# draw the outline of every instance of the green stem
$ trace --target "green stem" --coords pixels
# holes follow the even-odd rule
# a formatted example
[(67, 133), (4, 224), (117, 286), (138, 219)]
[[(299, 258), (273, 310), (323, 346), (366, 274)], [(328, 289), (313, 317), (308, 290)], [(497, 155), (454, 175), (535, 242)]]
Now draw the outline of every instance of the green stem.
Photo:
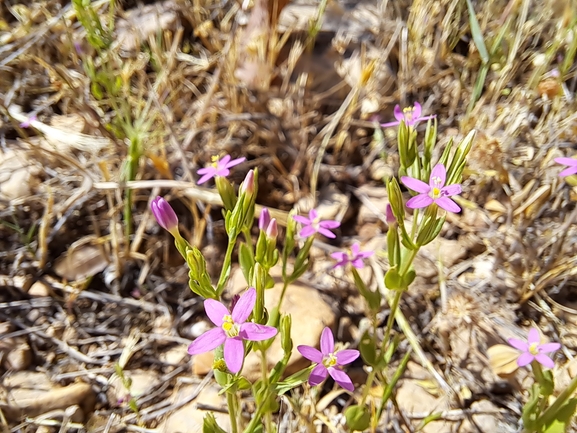
[(396, 312), (398, 308), (403, 292), (403, 290), (397, 290), (394, 295), (393, 301), (391, 305), (389, 316), (388, 318), (384, 336), (382, 341), (381, 348), (381, 353), (385, 353), (385, 348), (389, 340), (392, 329), (395, 319)]
[(231, 428), (231, 432), (234, 433), (238, 433), (237, 418), (237, 413), (236, 400), (235, 395), (231, 392), (227, 392), (227, 401), (229, 413)]
[(221, 273), (218, 282), (216, 291), (217, 297), (221, 295), (224, 289), (224, 286), (230, 273), (232, 258), (232, 254), (234, 250), (234, 245), (235, 247), (237, 237), (232, 238), (229, 238), (229, 241), (226, 252)]
[(376, 374), (376, 368), (373, 367), (369, 373), (364, 387), (361, 399), (359, 406), (364, 406), (366, 400), (375, 378)]
[(283, 283), (283, 287), (279, 301), (277, 307), (280, 312), (281, 305), (285, 295), (286, 290), (289, 284), (288, 280), (284, 280)]

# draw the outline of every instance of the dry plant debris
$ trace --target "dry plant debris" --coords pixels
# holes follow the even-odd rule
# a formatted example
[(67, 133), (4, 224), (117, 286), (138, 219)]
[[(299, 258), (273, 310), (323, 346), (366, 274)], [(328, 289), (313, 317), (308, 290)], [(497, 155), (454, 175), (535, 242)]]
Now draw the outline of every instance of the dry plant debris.
[[(573, 155), (577, 144), (576, 1), (472, 1), (487, 53), (475, 42), (465, 1), (352, 1), (256, 0), (245, 5), (231, 0), (95, 1), (84, 14), (68, 0), (5, 0), (0, 8), (0, 355), (2, 373), (0, 419), (3, 431), (39, 432), (196, 431), (182, 419), (201, 418), (205, 410), (227, 411), (214, 392), (211, 377), (193, 376), (185, 349), (202, 319), (201, 302), (188, 291), (186, 269), (167, 236), (151, 218), (147, 203), (162, 190), (176, 209), (188, 240), (213, 258), (211, 265), (217, 270), (225, 247), (220, 200), (213, 190), (196, 186), (194, 172), (220, 153), (245, 157), (260, 173), (258, 204), (269, 207), (280, 222), (295, 205), (303, 214), (320, 201), (342, 223), (337, 240), (314, 248), (315, 260), (308, 279), (334, 314), (339, 335), (357, 343), (363, 331), (363, 303), (353, 295), (349, 279), (328, 272), (327, 255), (359, 232), (361, 241), (384, 246), (386, 192), (381, 179), (399, 166), (394, 132), (376, 130), (374, 120), (390, 121), (394, 105), (422, 101), (425, 112), (438, 115), (441, 142), (462, 138), (469, 129), (478, 130), (459, 204), (464, 212), (449, 217), (440, 239), (419, 257), (418, 280), (401, 309), (440, 381), (414, 358), (378, 431), (414, 431), (432, 412), (440, 415), (421, 432), (515, 432), (527, 379), (512, 376), (506, 353), (490, 349), (536, 324), (564, 345), (559, 360), (572, 360), (577, 349), (576, 182), (560, 180), (553, 158)], [(341, 409), (347, 400), (328, 388), (326, 396), (316, 406), (297, 392), (284, 402), (278, 416), (288, 431), (342, 431)], [(554, 374), (574, 377), (575, 370), (560, 368)], [(358, 383), (366, 373), (360, 368), (350, 374)], [(22, 393), (31, 393), (35, 403), (28, 406)], [(134, 379), (122, 386), (121, 373)]]

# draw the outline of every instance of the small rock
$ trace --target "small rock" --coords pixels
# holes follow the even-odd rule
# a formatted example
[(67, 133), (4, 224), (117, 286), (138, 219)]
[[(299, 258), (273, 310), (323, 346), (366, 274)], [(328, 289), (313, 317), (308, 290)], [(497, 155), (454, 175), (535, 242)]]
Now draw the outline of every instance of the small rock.
[(32, 356), (30, 348), (25, 339), (16, 339), (16, 343), (14, 347), (9, 351), (3, 360), (3, 366), (8, 370), (19, 371), (26, 370), (30, 365), (32, 360)]
[(32, 284), (32, 285), (28, 291), (28, 294), (33, 297), (46, 297), (50, 295), (50, 287), (45, 283), (41, 281), (37, 281)]
[(4, 379), (4, 386), (9, 392), (0, 398), (0, 408), (8, 419), (17, 420), (23, 416), (34, 417), (55, 410), (64, 410), (71, 406), (78, 405), (82, 410), (82, 418), (93, 410), (96, 401), (94, 392), (89, 384), (80, 382), (63, 387), (52, 384), (48, 377), (43, 373), (23, 371), (10, 375)]

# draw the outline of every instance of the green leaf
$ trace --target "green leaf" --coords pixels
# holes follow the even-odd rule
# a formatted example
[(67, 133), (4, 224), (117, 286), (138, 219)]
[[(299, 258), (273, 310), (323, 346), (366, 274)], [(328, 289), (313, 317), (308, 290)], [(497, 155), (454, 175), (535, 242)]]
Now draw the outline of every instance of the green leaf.
[(278, 395), (281, 395), (296, 387), (300, 386), (307, 381), (314, 366), (313, 364), (307, 368), (300, 371), (288, 377), (284, 381), (276, 383), (276, 391)]
[(219, 427), (217, 423), (213, 413), (212, 412), (208, 412), (205, 416), (203, 422), (203, 433), (227, 433), (226, 431)]
[(385, 286), (390, 290), (400, 290), (404, 289), (402, 283), (402, 279), (398, 272), (398, 268), (394, 267), (388, 270), (385, 275), (384, 282), (385, 280)]
[(347, 408), (345, 412), (346, 423), (348, 427), (352, 430), (364, 431), (369, 428), (370, 422), (370, 415), (368, 406), (351, 405)]
[(245, 280), (249, 285), (252, 278), (251, 274), (255, 264), (255, 261), (251, 250), (249, 246), (245, 243), (241, 242), (239, 246), (239, 263)]
[(478, 21), (475, 12), (473, 5), (471, 0), (466, 0), (469, 14), (469, 18), (471, 31), (474, 42), (478, 50), (483, 63), (486, 64), (489, 62), (489, 55), (486, 47), (484, 41), (482, 32)]
[(555, 415), (555, 419), (542, 430), (543, 433), (563, 433), (567, 431), (570, 426), (571, 421), (574, 417), (576, 412), (577, 406), (577, 398), (574, 398), (567, 401), (567, 403), (560, 407), (560, 408)]
[(364, 332), (364, 333), (359, 343), (359, 350), (362, 358), (365, 363), (373, 367), (376, 367), (378, 363), (377, 351), (376, 347), (378, 346), (370, 334), (368, 330)]

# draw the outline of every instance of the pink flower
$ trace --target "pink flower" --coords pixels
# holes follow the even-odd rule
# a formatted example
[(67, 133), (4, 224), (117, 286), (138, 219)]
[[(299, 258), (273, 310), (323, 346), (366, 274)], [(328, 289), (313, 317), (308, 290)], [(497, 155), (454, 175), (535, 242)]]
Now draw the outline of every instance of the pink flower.
[(523, 367), (529, 364), (535, 360), (545, 367), (550, 368), (554, 368), (554, 361), (545, 354), (559, 350), (561, 346), (559, 343), (550, 343), (540, 344), (540, 335), (538, 329), (532, 328), (528, 334), (528, 341), (526, 342), (517, 339), (511, 338), (508, 341), (511, 346), (523, 352), (517, 359), (517, 363), (519, 367)]
[(204, 333), (189, 345), (188, 350), (189, 355), (196, 355), (210, 351), (224, 343), (224, 359), (230, 372), (236, 373), (241, 370), (244, 359), (244, 347), (243, 340), (256, 341), (266, 340), (275, 336), (278, 332), (276, 328), (247, 321), (256, 303), (256, 292), (255, 288), (249, 288), (237, 301), (230, 312), (222, 303), (212, 299), (206, 299), (204, 305), (207, 316), (219, 328), (214, 328)]
[(330, 328), (325, 327), (321, 334), (320, 345), (321, 350), (305, 345), (299, 345), (297, 348), (301, 355), (311, 361), (317, 363), (310, 374), (308, 382), (312, 386), (318, 385), (326, 379), (329, 374), (340, 386), (349, 391), (353, 391), (354, 387), (350, 378), (342, 369), (343, 366), (352, 362), (357, 359), (360, 354), (358, 350), (346, 350), (334, 351), (334, 337)]
[(439, 163), (433, 168), (428, 185), (421, 180), (405, 176), (402, 177), (401, 180), (405, 186), (419, 193), (407, 201), (407, 207), (414, 209), (417, 208), (423, 208), (435, 203), (440, 207), (450, 212), (458, 212), (462, 209), (452, 200), (449, 197), (460, 194), (462, 190), (460, 185), (456, 184), (445, 186), (446, 178), (446, 170), (443, 164)]
[(174, 211), (168, 202), (162, 197), (158, 196), (150, 203), (151, 210), (159, 225), (166, 230), (171, 233), (178, 228), (178, 219)]
[(421, 105), (416, 101), (413, 107), (407, 107), (402, 110), (399, 105), (396, 105), (394, 109), (394, 116), (397, 120), (393, 122), (381, 124), (381, 127), (389, 127), (399, 125), (402, 120), (406, 126), (411, 127), (417, 124), (418, 122), (436, 117), (435, 115), (421, 117), (422, 109)]
[(303, 227), (299, 233), (299, 237), (306, 238), (316, 233), (319, 233), (329, 238), (334, 238), (337, 236), (328, 229), (336, 229), (340, 226), (340, 222), (332, 220), (321, 221), (316, 210), (312, 209), (309, 213), (309, 218), (302, 216), (293, 216), (294, 220), (302, 224)]
[(569, 166), (569, 167), (562, 171), (559, 175), (559, 176), (563, 177), (575, 174), (577, 174), (577, 159), (573, 158), (562, 157), (558, 158), (555, 158), (554, 161), (560, 164)]
[(232, 160), (230, 155), (226, 155), (221, 159), (216, 158), (218, 157), (213, 157), (213, 163), (209, 166), (198, 170), (196, 173), (203, 176), (198, 180), (197, 184), (201, 184), (216, 176), (220, 176), (225, 177), (230, 174), (230, 168), (239, 164), (247, 159), (244, 157)]
[(355, 242), (352, 246), (350, 250), (345, 252), (335, 252), (331, 254), (331, 257), (338, 261), (334, 266), (334, 268), (341, 266), (343, 267), (350, 263), (356, 268), (360, 269), (364, 267), (363, 259), (371, 256), (375, 253), (373, 251), (369, 251), (361, 252), (359, 244)]

